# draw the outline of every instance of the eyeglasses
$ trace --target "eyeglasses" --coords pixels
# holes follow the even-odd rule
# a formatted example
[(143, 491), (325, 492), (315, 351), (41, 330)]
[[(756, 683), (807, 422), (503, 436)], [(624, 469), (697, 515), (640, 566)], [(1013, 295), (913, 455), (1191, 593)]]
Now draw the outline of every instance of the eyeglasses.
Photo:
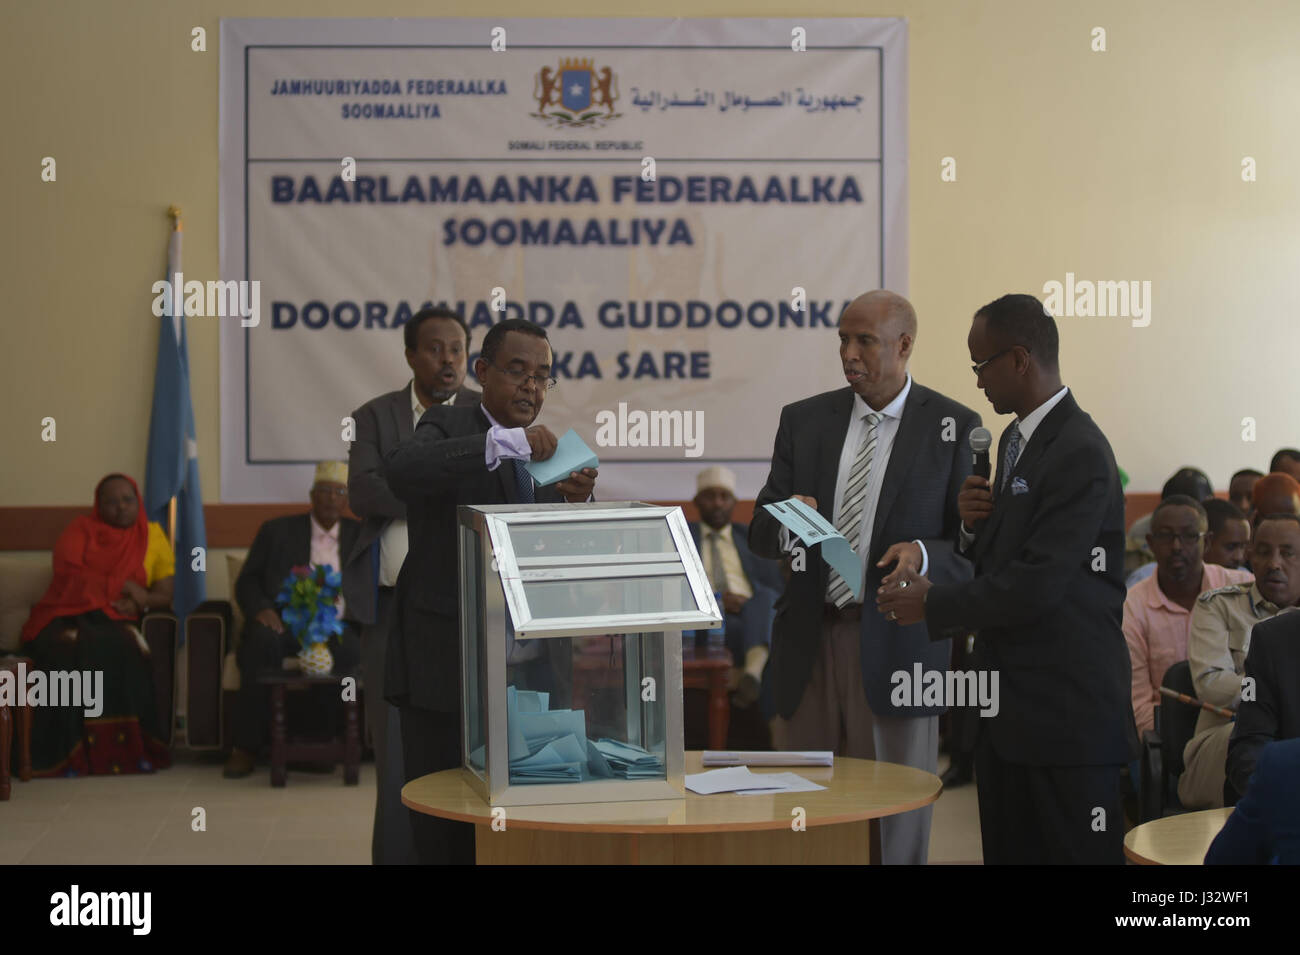
[(555, 387), (557, 383), (557, 378), (538, 374), (534, 375), (526, 374), (522, 369), (496, 366), (494, 363), (491, 367), (501, 372), (516, 386), (526, 383), (530, 384), (535, 381), (542, 390), (549, 390)]
[(1162, 531), (1152, 533), (1152, 540), (1165, 545), (1171, 544), (1175, 540), (1179, 540), (1186, 546), (1191, 547), (1204, 536), (1203, 532), (1190, 533), (1192, 532), (1179, 534), (1171, 531)]
[(1022, 346), (1012, 346), (996, 353), (992, 356), (971, 366), (973, 372), (977, 377), (985, 367), (998, 358), (1014, 350), (1015, 347), (1024, 347)]
[(349, 495), (346, 487), (327, 487), (317, 486), (312, 488), (312, 493), (318, 494), (331, 495), (340, 498), (345, 498)]

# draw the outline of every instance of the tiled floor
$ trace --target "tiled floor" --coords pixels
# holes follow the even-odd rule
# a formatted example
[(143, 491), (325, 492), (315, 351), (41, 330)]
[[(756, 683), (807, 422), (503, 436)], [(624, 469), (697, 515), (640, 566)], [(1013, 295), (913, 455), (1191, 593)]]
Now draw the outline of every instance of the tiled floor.
[[(291, 773), (285, 789), (271, 788), (265, 765), (245, 780), (223, 780), (219, 763), (183, 761), (155, 775), (14, 781), (10, 802), (0, 803), (0, 864), (369, 864), (375, 788), (374, 764), (362, 763), (359, 786), (344, 786), (340, 768), (331, 775)], [(971, 784), (943, 794), (935, 805), (930, 850), (930, 863), (978, 863), (981, 858), (975, 787)], [(206, 831), (193, 830), (196, 807), (205, 810)]]
[[(10, 802), (0, 804), (0, 864), (24, 863), (269, 864), (369, 864), (375, 788), (373, 764), (363, 763), (358, 786), (344, 786), (341, 767), (330, 775), (291, 773), (284, 789), (271, 788), (266, 766), (243, 780), (223, 780), (219, 762), (180, 762), (153, 775), (14, 781)], [(206, 831), (195, 831), (196, 807), (204, 810)]]

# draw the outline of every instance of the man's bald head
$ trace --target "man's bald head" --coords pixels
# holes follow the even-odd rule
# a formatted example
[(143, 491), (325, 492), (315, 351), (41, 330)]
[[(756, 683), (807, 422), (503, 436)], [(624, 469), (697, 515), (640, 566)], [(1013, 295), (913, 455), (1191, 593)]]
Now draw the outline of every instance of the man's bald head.
[(905, 334), (914, 340), (916, 336), (918, 324), (915, 309), (907, 299), (889, 290), (880, 289), (863, 294), (854, 299), (845, 310), (846, 313), (860, 309), (884, 316), (889, 323), (890, 330), (897, 335)]
[(860, 296), (851, 302), (840, 315), (838, 326), (840, 357), (847, 383), (873, 409), (880, 411), (901, 391), (907, 379), (907, 367), (916, 333), (916, 312), (907, 300), (893, 292), (878, 290)]

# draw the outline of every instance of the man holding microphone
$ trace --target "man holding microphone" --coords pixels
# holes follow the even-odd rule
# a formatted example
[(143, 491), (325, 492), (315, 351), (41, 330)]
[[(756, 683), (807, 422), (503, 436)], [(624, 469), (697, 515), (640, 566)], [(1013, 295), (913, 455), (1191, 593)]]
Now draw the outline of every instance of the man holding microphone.
[(1016, 414), (999, 443), (995, 483), (974, 475), (966, 478), (959, 496), (959, 549), (973, 560), (975, 577), (967, 583), (936, 584), (905, 567), (885, 579), (877, 594), (878, 609), (904, 625), (924, 621), (933, 637), (964, 629), (977, 631), (976, 652), (981, 666), (998, 672), (1001, 697), (996, 715), (982, 720), (975, 760), (984, 860), (987, 864), (1122, 863), (1121, 767), (1138, 752), (1130, 699), (1130, 661), (1121, 628), (1123, 600), (1124, 502), (1117, 468), (1107, 439), (1060, 382), (1057, 325), (1038, 298), (1009, 294), (978, 310), (967, 339), (977, 381), (998, 414)]

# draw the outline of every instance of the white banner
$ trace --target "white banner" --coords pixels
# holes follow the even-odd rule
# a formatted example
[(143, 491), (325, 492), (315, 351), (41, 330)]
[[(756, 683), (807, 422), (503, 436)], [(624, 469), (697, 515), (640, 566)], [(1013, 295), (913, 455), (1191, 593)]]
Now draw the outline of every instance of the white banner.
[(259, 283), (257, 324), (224, 317), (221, 338), (222, 499), (229, 502), (301, 500), (318, 459), (347, 457), (343, 418), (370, 398), (407, 384), (401, 325), (425, 303), (443, 303), (460, 311), (471, 327), (471, 361), (493, 321), (527, 317), (548, 328), (557, 379), (539, 420), (558, 434), (573, 427), (601, 458), (601, 499), (689, 499), (698, 470), (722, 462), (738, 472), (740, 497), (753, 497), (765, 478), (781, 406), (842, 383), (833, 328), (845, 302), (877, 286), (906, 293), (906, 24), (900, 20), (223, 20), (221, 52), (221, 278)]

